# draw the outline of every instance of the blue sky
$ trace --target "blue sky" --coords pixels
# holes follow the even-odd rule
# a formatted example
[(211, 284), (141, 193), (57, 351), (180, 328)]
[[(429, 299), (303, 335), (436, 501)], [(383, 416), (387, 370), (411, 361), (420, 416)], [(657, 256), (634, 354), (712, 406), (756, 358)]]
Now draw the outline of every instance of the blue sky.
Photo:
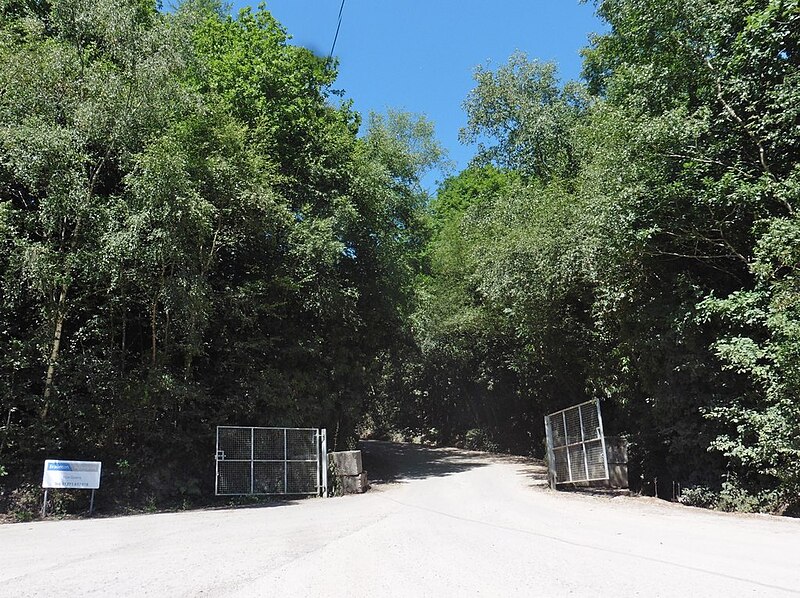
[[(355, 109), (365, 115), (371, 111), (384, 112), (389, 108), (424, 114), (435, 123), (438, 140), (447, 150), (458, 171), (465, 168), (474, 150), (458, 143), (458, 130), (467, 123), (462, 103), (473, 86), (472, 73), (477, 64), (500, 66), (518, 48), (533, 58), (556, 61), (563, 80), (578, 78), (580, 73), (580, 49), (586, 45), (589, 33), (604, 30), (591, 2), (582, 4), (575, 0), (345, 0), (341, 27), (334, 54), (340, 60), (338, 81), (334, 86), (354, 101)], [(292, 42), (328, 56), (335, 33), (341, 0), (270, 0), (266, 7), (293, 37)], [(426, 177), (425, 184), (433, 191), (439, 173)], [(234, 10), (258, 3), (234, 2)]]

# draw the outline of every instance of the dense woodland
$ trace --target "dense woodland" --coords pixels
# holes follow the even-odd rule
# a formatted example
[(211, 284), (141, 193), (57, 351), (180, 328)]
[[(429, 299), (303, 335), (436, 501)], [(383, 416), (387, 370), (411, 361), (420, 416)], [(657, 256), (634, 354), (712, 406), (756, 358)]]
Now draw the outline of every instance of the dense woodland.
[(598, 0), (597, 8), (609, 31), (586, 41), (582, 82), (562, 82), (554, 65), (516, 53), (500, 68), (477, 67), (462, 136), (479, 148), (470, 167), (443, 182), (434, 197), (424, 190), (420, 179), (445, 159), (428, 119), (400, 112), (361, 117), (335, 85), (337, 63), (289, 43), (287, 33), (264, 7), (230, 16), (212, 0), (189, 1), (167, 13), (148, 0), (3, 0), (0, 8), (0, 508), (23, 516), (37, 508), (42, 460), (54, 456), (103, 460), (105, 507), (200, 501), (213, 490), (213, 437), (216, 424), (325, 426), (336, 447), (352, 446), (359, 434), (395, 434), (437, 443), (543, 455), (543, 414), (591, 398), (601, 398), (608, 432), (628, 436), (634, 486), (683, 484), (686, 502), (719, 508), (797, 513), (800, 507), (800, 132), (800, 2), (794, 0)]

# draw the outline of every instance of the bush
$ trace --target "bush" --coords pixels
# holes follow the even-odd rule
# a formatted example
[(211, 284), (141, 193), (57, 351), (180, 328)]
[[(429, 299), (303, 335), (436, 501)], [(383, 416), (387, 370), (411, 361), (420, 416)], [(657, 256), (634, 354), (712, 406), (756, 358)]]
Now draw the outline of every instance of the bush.
[(23, 483), (11, 492), (9, 498), (9, 507), (8, 511), (15, 521), (20, 522), (24, 522), (29, 521), (37, 517), (42, 505), (43, 491), (40, 487), (34, 484), (27, 483)]
[(677, 501), (684, 505), (711, 509), (716, 508), (719, 501), (719, 494), (705, 486), (694, 486), (683, 489)]
[(500, 447), (493, 441), (488, 433), (480, 429), (471, 429), (466, 432), (464, 445), (466, 449), (489, 452), (498, 452)]
[(732, 512), (758, 512), (763, 510), (761, 501), (758, 496), (753, 495), (739, 485), (735, 479), (727, 481), (722, 484), (722, 488), (719, 494), (719, 499), (716, 508), (723, 511)]

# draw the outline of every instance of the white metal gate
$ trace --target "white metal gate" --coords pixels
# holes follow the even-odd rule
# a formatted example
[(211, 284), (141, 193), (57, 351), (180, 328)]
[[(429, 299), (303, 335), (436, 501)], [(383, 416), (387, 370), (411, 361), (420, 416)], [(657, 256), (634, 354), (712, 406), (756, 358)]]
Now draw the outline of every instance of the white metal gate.
[(599, 400), (595, 399), (545, 416), (545, 427), (546, 431), (550, 485), (554, 487), (558, 484), (609, 480), (608, 465)]
[(216, 470), (215, 495), (327, 495), (327, 442), (325, 429), (305, 428), (218, 426), (216, 438)]

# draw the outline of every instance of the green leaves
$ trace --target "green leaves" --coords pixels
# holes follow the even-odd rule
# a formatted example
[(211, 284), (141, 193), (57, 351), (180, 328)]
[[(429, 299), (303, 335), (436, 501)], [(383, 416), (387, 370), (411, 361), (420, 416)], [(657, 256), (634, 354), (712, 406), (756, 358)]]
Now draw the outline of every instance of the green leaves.
[[(629, 147), (612, 146), (613, 154), (596, 157), (589, 167), (595, 188), (609, 195), (608, 215), (631, 214), (624, 222), (634, 253), (611, 255), (622, 268), (638, 261), (643, 279), (635, 286), (635, 303), (677, 304), (661, 295), (666, 292), (679, 296), (690, 290), (698, 298), (696, 323), (686, 327), (669, 317), (657, 328), (681, 330), (684, 344), (704, 343), (716, 358), (713, 362), (697, 353), (699, 364), (714, 363), (692, 387), (701, 409), (710, 414), (717, 439), (712, 444), (739, 474), (739, 488), (756, 494), (775, 491), (787, 497), (796, 491), (796, 480), (779, 455), (795, 454), (797, 431), (796, 408), (782, 399), (793, 387), (795, 309), (797, 287), (793, 277), (797, 239), (794, 233), (795, 173), (800, 145), (791, 124), (797, 73), (796, 38), (797, 2), (722, 3), (706, 1), (660, 3), (636, 0), (598, 2), (599, 13), (610, 22), (611, 32), (594, 39), (584, 66), (591, 90), (604, 95), (608, 106), (596, 113), (601, 119), (612, 110), (621, 116)], [(644, 340), (631, 336), (631, 349), (638, 352)], [(671, 376), (658, 373), (653, 381), (665, 383)], [(679, 412), (669, 412), (670, 417), (681, 423)], [(620, 185), (609, 184), (608, 179), (619, 178)]]
[(2, 14), (0, 42), (0, 331), (7, 353), (0, 361), (0, 413), (13, 412), (13, 464), (36, 462), (42, 446), (145, 468), (156, 454), (171, 454), (170, 472), (194, 462), (218, 423), (313, 425), (341, 431), (334, 441), (344, 445), (353, 434), (366, 401), (375, 399), (378, 376), (406, 340), (401, 330), (410, 305), (412, 276), (424, 231), (419, 213), (428, 200), (419, 178), (443, 156), (427, 120), (400, 112), (372, 118), (366, 135), (357, 137), (360, 118), (347, 107), (328, 104), (329, 87), (336, 76), (333, 63), (287, 43), (287, 33), (264, 8), (228, 17), (213, 3), (189, 2), (171, 13), (158, 13), (148, 3), (60, 0), (48, 11), (31, 12), (16, 3)]
[(714, 1), (602, 0), (596, 6), (610, 28), (584, 51), (586, 87), (559, 84), (554, 67), (516, 54), (498, 68), (478, 67), (475, 88), (464, 103), (469, 122), (461, 138), (479, 144), (474, 167), (445, 182), (431, 206), (431, 233), (414, 322), (420, 352), (415, 405), (422, 410), (421, 429), (434, 427), (451, 439), (473, 427), (510, 446), (520, 429), (535, 437), (543, 411), (594, 396), (604, 396), (610, 425), (630, 434), (644, 475), (722, 488), (722, 504), (775, 509), (797, 501), (798, 375), (800, 368), (797, 201), (798, 197), (797, 56), (798, 2), (762, 0), (732, 3)]
[[(577, 158), (570, 136), (574, 125), (587, 106), (588, 98), (581, 87), (573, 82), (559, 87), (555, 64), (530, 61), (523, 53), (514, 53), (507, 63), (494, 71), (478, 66), (474, 75), (477, 85), (470, 93), (464, 104), (469, 123), (460, 133), (461, 140), (466, 143), (479, 142), (477, 159), (481, 163), (491, 163), (517, 170), (527, 176), (534, 176), (546, 181), (555, 177), (569, 178), (574, 175), (577, 167)], [(484, 145), (484, 139), (494, 141), (495, 145)]]

